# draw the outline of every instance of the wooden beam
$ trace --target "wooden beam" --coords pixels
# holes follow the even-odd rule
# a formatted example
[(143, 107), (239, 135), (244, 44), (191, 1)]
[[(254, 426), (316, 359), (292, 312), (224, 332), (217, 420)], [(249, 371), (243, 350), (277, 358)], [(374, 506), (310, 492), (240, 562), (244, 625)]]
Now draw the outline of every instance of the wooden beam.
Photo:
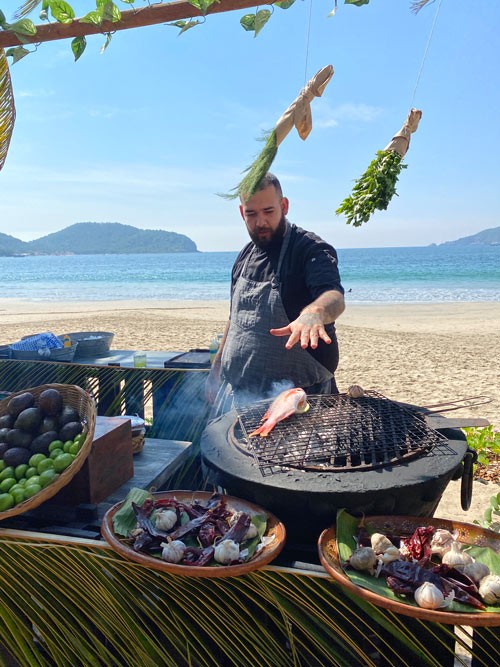
[[(172, 22), (177, 20), (194, 18), (203, 16), (202, 12), (185, 0), (175, 2), (161, 3), (122, 12), (120, 21), (115, 23), (104, 21), (100, 27), (87, 23), (82, 23), (78, 18), (67, 24), (57, 22), (38, 25), (36, 34), (32, 37), (24, 37), (22, 41), (11, 31), (0, 30), (0, 49), (32, 43), (38, 43), (104, 33), (159, 24)], [(245, 9), (258, 6), (260, 3), (256, 0), (222, 0), (213, 4), (207, 11), (207, 15)]]

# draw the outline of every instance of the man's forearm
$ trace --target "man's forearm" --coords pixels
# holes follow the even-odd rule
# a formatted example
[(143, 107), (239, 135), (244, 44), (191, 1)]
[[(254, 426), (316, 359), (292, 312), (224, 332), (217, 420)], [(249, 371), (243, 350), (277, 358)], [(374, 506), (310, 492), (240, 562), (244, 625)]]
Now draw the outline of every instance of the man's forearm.
[(301, 311), (301, 315), (308, 314), (319, 314), (324, 325), (329, 324), (336, 321), (340, 315), (345, 311), (345, 304), (343, 294), (336, 290), (328, 290), (319, 296), (317, 299), (307, 306)]

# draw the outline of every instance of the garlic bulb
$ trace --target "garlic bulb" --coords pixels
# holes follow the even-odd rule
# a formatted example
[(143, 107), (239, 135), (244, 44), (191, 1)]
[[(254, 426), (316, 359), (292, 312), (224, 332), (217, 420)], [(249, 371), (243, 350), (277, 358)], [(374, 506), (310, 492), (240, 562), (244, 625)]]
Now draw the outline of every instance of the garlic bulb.
[(182, 541), (178, 540), (171, 540), (160, 545), (163, 547), (162, 554), (162, 559), (170, 563), (178, 563), (182, 560), (186, 546)]
[(361, 547), (354, 551), (349, 560), (350, 565), (355, 569), (361, 571), (367, 571), (373, 575), (375, 570), (375, 566), (377, 561), (376, 555), (374, 551), (371, 547)]
[[(245, 534), (242, 541), (248, 540), (253, 538), (257, 536), (258, 532), (256, 526), (251, 521), (246, 533)], [(232, 526), (238, 519), (243, 512), (239, 511), (232, 514), (232, 515), (228, 520), (229, 525)]]
[(383, 553), (388, 549), (394, 546), (392, 542), (384, 535), (380, 533), (373, 533), (371, 536), (371, 546), (377, 555)]
[(219, 563), (225, 565), (238, 560), (240, 555), (240, 552), (238, 543), (232, 540), (228, 539), (220, 542), (215, 548), (214, 555), (214, 559)]
[(445, 553), (449, 550), (454, 542), (455, 542), (456, 536), (449, 531), (444, 529), (436, 529), (431, 541), (431, 552), (436, 554), (442, 558)]
[(459, 542), (454, 541), (451, 546), (449, 550), (444, 554), (442, 558), (442, 562), (461, 571), (465, 566), (473, 562), (473, 558), (467, 553), (462, 551)]
[(389, 563), (395, 560), (399, 560), (401, 558), (401, 554), (399, 549), (393, 545), (388, 548), (382, 553), (377, 557), (385, 564)]
[(479, 592), (481, 597), (486, 604), (491, 605), (500, 604), (500, 576), (495, 574), (490, 574), (482, 579), (479, 586)]
[(358, 398), (363, 397), (365, 394), (363, 388), (359, 385), (354, 384), (349, 387), (347, 392), (350, 398)]
[(469, 577), (474, 581), (478, 583), (485, 577), (490, 574), (490, 570), (485, 564), (475, 561), (475, 562), (465, 565), (463, 569), (463, 573)]
[(170, 530), (174, 527), (177, 522), (177, 513), (172, 510), (167, 509), (165, 510), (161, 510), (156, 513), (155, 526), (158, 530), (166, 531)]
[(430, 582), (424, 582), (421, 586), (414, 591), (414, 598), (418, 606), (427, 609), (437, 609), (444, 605), (444, 596), (440, 589), (434, 584)]

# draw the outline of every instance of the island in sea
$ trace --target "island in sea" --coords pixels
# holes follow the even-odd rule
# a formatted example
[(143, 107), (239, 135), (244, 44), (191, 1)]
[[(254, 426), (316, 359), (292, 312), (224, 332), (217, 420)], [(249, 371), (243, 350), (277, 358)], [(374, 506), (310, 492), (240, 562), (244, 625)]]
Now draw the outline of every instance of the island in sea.
[(28, 242), (23, 241), (6, 234), (0, 233), (0, 256), (61, 255), (68, 255), (152, 253), (173, 253), (198, 252), (196, 245), (188, 236), (169, 231), (142, 229), (119, 223), (97, 222), (83, 222), (74, 224), (59, 231)]

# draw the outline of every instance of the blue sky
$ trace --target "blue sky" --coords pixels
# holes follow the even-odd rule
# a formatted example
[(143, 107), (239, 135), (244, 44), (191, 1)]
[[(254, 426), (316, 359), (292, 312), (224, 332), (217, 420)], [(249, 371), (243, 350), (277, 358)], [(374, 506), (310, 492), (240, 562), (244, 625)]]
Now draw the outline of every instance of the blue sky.
[[(328, 17), (335, 0), (298, 0), (288, 11), (277, 9), (257, 39), (238, 25), (244, 11), (210, 16), (204, 24), (179, 36), (177, 29), (165, 25), (117, 32), (105, 53), (100, 53), (103, 36), (90, 37), (85, 54), (75, 64), (68, 41), (46, 43), (11, 68), (17, 118), (9, 153), (0, 177), (0, 231), (27, 241), (82, 221), (118, 222), (148, 229), (162, 229), (189, 235), (201, 251), (238, 250), (248, 238), (235, 201), (225, 201), (215, 193), (231, 191), (262, 146), (258, 138), (273, 125), (311, 76), (330, 63), (336, 71), (323, 96), (312, 101), (313, 130), (305, 142), (293, 131), (280, 147), (273, 166), (290, 200), (289, 220), (317, 233), (339, 248), (425, 245), (454, 239), (500, 225), (498, 206), (500, 187), (499, 61), (500, 3), (494, 0), (437, 0), (415, 15), (410, 10), (410, 0), (374, 0), (362, 7), (339, 4), (336, 16)], [(399, 196), (361, 228), (350, 227), (334, 211), (376, 154), (400, 128), (412, 105), (424, 113), (410, 146), (398, 187)], [(0, 1), (8, 21), (21, 2)], [(419, 73), (438, 6), (439, 12), (420, 77)], [(73, 2), (77, 16), (91, 8), (88, 2)]]

